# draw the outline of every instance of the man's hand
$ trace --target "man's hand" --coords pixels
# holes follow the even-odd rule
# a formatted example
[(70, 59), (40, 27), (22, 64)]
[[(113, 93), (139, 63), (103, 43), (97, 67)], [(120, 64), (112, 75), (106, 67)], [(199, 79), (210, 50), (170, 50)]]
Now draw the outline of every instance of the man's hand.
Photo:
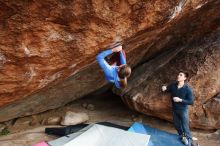
[(167, 90), (167, 86), (163, 85), (165, 86), (162, 86), (162, 90), (163, 92)]
[(122, 51), (122, 46), (118, 46), (114, 48), (113, 47), (112, 52), (118, 52)]
[(176, 102), (182, 102), (182, 99), (178, 97), (173, 97), (173, 101)]

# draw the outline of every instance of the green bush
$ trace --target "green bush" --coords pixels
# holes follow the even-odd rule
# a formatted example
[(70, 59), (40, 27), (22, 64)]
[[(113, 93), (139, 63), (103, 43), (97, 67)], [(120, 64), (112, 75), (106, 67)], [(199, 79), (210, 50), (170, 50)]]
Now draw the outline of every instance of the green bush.
[(7, 127), (5, 128), (0, 132), (0, 136), (6, 135), (10, 133), (10, 132)]

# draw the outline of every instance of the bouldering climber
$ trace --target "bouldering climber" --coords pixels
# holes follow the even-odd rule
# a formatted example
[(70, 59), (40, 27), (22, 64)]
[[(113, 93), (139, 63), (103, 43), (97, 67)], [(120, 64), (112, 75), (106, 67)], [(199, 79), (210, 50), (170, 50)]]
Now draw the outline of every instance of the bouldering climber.
[[(123, 53), (122, 46), (122, 44), (120, 43), (118, 43), (110, 49), (104, 51), (98, 54), (96, 57), (98, 63), (102, 69), (105, 75), (106, 80), (112, 83), (114, 83), (117, 88), (125, 88), (127, 84), (127, 79), (130, 75), (131, 74), (131, 70), (130, 66), (126, 64), (126, 60), (125, 53)], [(116, 58), (116, 61), (112, 63), (108, 63), (105, 58), (114, 53), (119, 53), (119, 55), (120, 65), (117, 60)]]

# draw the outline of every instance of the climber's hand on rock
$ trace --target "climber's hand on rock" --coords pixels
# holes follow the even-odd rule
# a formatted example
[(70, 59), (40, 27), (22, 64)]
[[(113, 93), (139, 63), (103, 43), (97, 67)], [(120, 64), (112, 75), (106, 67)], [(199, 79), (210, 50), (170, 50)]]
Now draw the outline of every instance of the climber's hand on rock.
[(118, 46), (114, 48), (113, 47), (112, 52), (118, 52), (122, 51), (122, 46)]

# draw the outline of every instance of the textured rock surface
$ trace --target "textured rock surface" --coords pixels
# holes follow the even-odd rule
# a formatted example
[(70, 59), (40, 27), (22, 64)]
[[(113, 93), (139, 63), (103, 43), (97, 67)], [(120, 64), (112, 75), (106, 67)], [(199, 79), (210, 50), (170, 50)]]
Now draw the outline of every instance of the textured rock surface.
[[(118, 37), (124, 40), (134, 35), (141, 30), (154, 30), (162, 26), (169, 21), (172, 14), (178, 1), (171, 2), (159, 0), (155, 2), (131, 1), (102, 1), (104, 0), (95, 1), (87, 0), (83, 1), (79, 0), (75, 1), (21, 1), (23, 2), (0, 0), (1, 9), (0, 30), (0, 69), (0, 102), (1, 110), (0, 121), (7, 120), (19, 116), (27, 115), (40, 112), (57, 107), (58, 107), (98, 89), (107, 83), (101, 77), (102, 73), (95, 63), (91, 63), (95, 61), (95, 55), (106, 47)], [(127, 52), (144, 43), (142, 42), (132, 43)], [(54, 88), (53, 85), (62, 82)], [(150, 40), (149, 36), (145, 40)]]
[(52, 125), (56, 125), (60, 124), (61, 118), (62, 117), (50, 117), (47, 119), (47, 123), (45, 124)]
[(61, 125), (66, 125), (64, 126), (73, 125), (80, 124), (85, 122), (89, 120), (89, 117), (87, 113), (84, 113), (80, 112), (82, 113), (77, 113), (69, 111), (67, 111), (61, 122)]
[(49, 141), (53, 139), (57, 138), (57, 137), (45, 134), (44, 132), (45, 128), (48, 128), (48, 126), (46, 127), (40, 126), (42, 127), (35, 128), (30, 130), (26, 130), (21, 132), (0, 137), (1, 145), (2, 146), (29, 146), (33, 145), (42, 141), (42, 140)]
[[(1, 0), (1, 23), (0, 27), (1, 33), (0, 35), (1, 39), (1, 97), (0, 106), (20, 99), (47, 86), (52, 85), (74, 74), (93, 61), (96, 54), (114, 40), (116, 37), (127, 38), (142, 30), (155, 26), (166, 20), (168, 21), (171, 14), (177, 2), (159, 1), (155, 3), (136, 1), (129, 2), (119, 1), (93, 1), (87, 0), (83, 1), (79, 0), (73, 1), (22, 1), (23, 2)], [(159, 8), (157, 10), (153, 9), (155, 5)]]
[[(127, 107), (123, 105), (122, 101), (117, 97), (110, 93), (104, 93), (105, 96), (98, 96), (94, 97), (90, 96), (87, 98), (83, 98), (60, 108), (37, 114), (36, 118), (39, 120), (42, 118), (47, 118), (52, 116), (52, 115), (56, 116), (60, 116), (65, 114), (65, 112), (70, 110), (77, 112), (84, 112), (88, 114), (90, 118), (88, 123), (94, 123), (102, 121), (108, 121), (117, 124), (126, 126), (130, 126), (133, 122), (132, 117), (136, 119), (141, 118), (143, 123), (156, 128), (167, 131), (167, 132), (176, 133), (176, 131), (171, 123), (165, 121), (160, 119), (147, 116), (141, 114), (128, 109)], [(38, 142), (43, 140), (48, 141), (59, 138), (57, 137), (53, 137), (50, 135), (45, 134), (45, 127), (58, 127), (58, 125), (48, 126), (50, 125), (44, 126), (39, 126), (41, 125), (36, 126), (24, 127), (17, 125), (12, 126), (14, 127), (9, 127), (10, 135), (0, 136), (0, 142), (1, 146), (32, 146)], [(215, 132), (210, 132), (193, 129), (191, 134), (198, 139), (200, 145), (205, 146), (219, 146), (220, 143), (219, 138), (219, 130)], [(84, 102), (90, 103), (96, 105), (96, 111), (89, 111), (81, 106)], [(104, 104), (107, 102), (109, 104)], [(18, 127), (22, 129), (18, 129)]]
[(171, 48), (177, 48), (170, 57), (164, 60), (164, 64), (174, 57), (176, 53), (182, 50), (182, 47), (190, 41), (195, 40), (199, 37), (217, 30), (219, 17), (218, 13), (219, 7), (219, 2), (214, 0), (210, 1), (206, 0), (177, 0), (173, 1), (163, 0), (150, 1), (132, 0), (118, 0), (112, 1), (108, 0), (62, 1), (24, 1), (20, 2), (14, 1), (0, 0), (0, 81), (0, 121), (5, 121), (13, 118), (32, 114), (55, 108), (88, 94), (102, 87), (106, 84), (101, 71), (94, 60), (96, 54), (118, 38), (122, 39), (125, 43), (128, 61), (133, 67), (146, 61), (156, 56), (162, 51)]
[[(191, 76), (189, 83), (193, 88), (196, 99), (194, 105), (190, 111), (190, 120), (191, 126), (204, 129), (216, 129), (220, 128), (219, 96), (216, 95), (220, 92), (220, 66), (219, 62), (220, 56), (220, 39), (219, 16), (215, 15), (215, 10), (220, 8), (219, 2), (217, 6), (211, 4), (201, 8), (201, 9), (193, 14), (183, 16), (171, 29), (178, 30), (178, 34), (182, 34), (181, 38), (176, 37), (178, 43), (174, 44), (173, 42), (170, 44), (166, 42), (166, 46), (172, 47), (170, 50), (159, 55), (157, 55), (145, 61), (134, 69), (133, 73), (129, 81), (128, 87), (123, 91), (114, 90), (114, 92), (121, 96), (125, 103), (131, 108), (143, 113), (154, 116), (171, 121), (172, 119), (170, 107), (170, 97), (161, 93), (161, 86), (174, 80), (179, 70), (186, 70), (190, 72)], [(212, 16), (213, 20), (212, 23), (204, 24), (206, 16)], [(154, 47), (156, 48), (160, 47), (161, 41)], [(189, 26), (184, 22), (190, 21)], [(201, 22), (201, 26), (196, 26), (199, 22)], [(187, 32), (186, 34), (183, 34), (184, 31)], [(194, 29), (191, 28), (194, 24)], [(187, 34), (190, 31), (191, 31), (191, 34)], [(169, 32), (165, 35), (168, 36)], [(188, 31), (184, 30), (184, 29), (188, 29)]]
[(30, 125), (30, 123), (31, 123), (33, 119), (30, 117), (23, 117), (25, 118), (20, 118), (15, 121), (14, 125), (21, 125), (19, 126), (24, 125)]
[(2, 124), (0, 124), (0, 132), (7, 126), (3, 124)]
[[(124, 101), (129, 107), (138, 111), (149, 115), (156, 116), (163, 119), (172, 120), (171, 107), (170, 99), (169, 94), (164, 94), (161, 90), (161, 86), (166, 83), (166, 84), (175, 81), (177, 75), (179, 70), (184, 70), (188, 71), (191, 75), (189, 79), (189, 83), (192, 87), (194, 92), (195, 100), (194, 105), (190, 109), (190, 122), (192, 127), (207, 129), (220, 129), (220, 113), (219, 109), (220, 103), (219, 95), (216, 95), (219, 93), (220, 89), (220, 33), (216, 33), (211, 36), (204, 38), (199, 41), (193, 42), (193, 45), (188, 46), (179, 53), (165, 65), (161, 68), (157, 70), (152, 70), (155, 72), (152, 73), (151, 67), (157, 66), (158, 62), (163, 63), (163, 58), (170, 57), (165, 54), (162, 58), (157, 57), (149, 62), (146, 63), (140, 66), (134, 71), (133, 75), (129, 81), (129, 86), (124, 91), (120, 92), (114, 91), (123, 97)], [(135, 73), (139, 70), (138, 74)]]

